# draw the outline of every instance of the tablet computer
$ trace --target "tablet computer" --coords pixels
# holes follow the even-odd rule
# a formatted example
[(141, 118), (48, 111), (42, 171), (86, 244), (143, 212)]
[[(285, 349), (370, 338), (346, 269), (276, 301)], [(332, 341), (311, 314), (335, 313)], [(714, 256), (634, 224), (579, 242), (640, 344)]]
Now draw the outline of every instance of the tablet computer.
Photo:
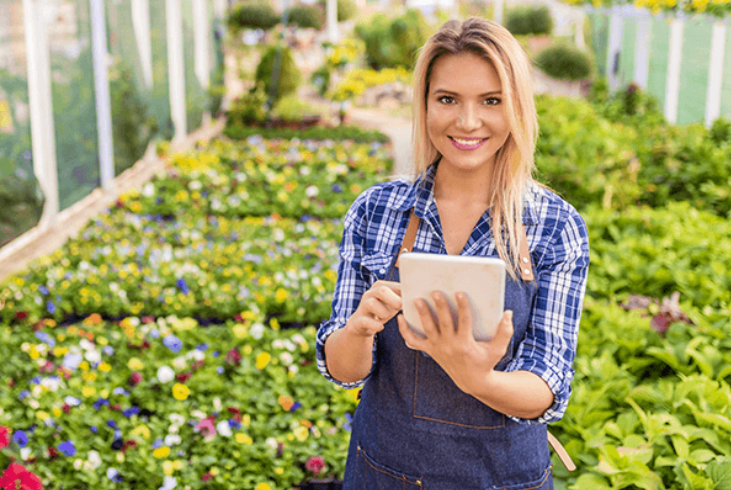
[(441, 291), (449, 304), (455, 327), (457, 323), (457, 308), (455, 296), (456, 292), (465, 292), (468, 298), (471, 312), (473, 337), (479, 341), (490, 340), (495, 334), (504, 310), (504, 296), (506, 267), (503, 260), (498, 258), (417, 253), (404, 253), (399, 258), (399, 270), (404, 316), (410, 328), (418, 335), (425, 338), (419, 315), (414, 303), (417, 298), (425, 300), (436, 319), (436, 310), (430, 294), (434, 291)]

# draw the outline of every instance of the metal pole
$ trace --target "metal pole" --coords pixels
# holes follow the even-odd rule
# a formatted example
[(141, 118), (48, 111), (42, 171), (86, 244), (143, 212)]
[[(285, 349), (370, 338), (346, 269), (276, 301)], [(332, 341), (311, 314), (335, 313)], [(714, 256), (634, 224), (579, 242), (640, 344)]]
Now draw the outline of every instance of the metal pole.
[(114, 159), (112, 126), (111, 105), (107, 67), (107, 48), (106, 21), (104, 11), (104, 2), (100, 0), (90, 0), (92, 48), (96, 103), (97, 127), (99, 142), (99, 156), (101, 183), (105, 190), (109, 191), (113, 190), (114, 168)]

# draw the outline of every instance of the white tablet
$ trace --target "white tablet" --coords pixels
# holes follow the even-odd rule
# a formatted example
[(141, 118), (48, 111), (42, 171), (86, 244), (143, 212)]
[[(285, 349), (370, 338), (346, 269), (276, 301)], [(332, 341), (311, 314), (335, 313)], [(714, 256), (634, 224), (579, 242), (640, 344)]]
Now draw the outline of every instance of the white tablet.
[(458, 291), (466, 293), (469, 300), (474, 338), (479, 341), (490, 340), (495, 334), (503, 313), (506, 268), (503, 260), (498, 258), (416, 253), (403, 253), (399, 259), (399, 271), (402, 294), (404, 316), (410, 328), (418, 335), (425, 338), (419, 315), (414, 303), (417, 298), (425, 299), (436, 319), (436, 310), (430, 294), (434, 291), (441, 291), (449, 304), (455, 327), (457, 320), (457, 309), (455, 295)]

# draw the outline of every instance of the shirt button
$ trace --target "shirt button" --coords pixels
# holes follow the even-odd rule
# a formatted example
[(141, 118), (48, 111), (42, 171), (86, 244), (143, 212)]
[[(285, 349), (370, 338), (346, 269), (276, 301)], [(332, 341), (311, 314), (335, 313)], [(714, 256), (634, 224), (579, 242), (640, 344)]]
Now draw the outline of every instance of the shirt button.
[(381, 274), (385, 274), (386, 272), (386, 270), (382, 268), (380, 271)]

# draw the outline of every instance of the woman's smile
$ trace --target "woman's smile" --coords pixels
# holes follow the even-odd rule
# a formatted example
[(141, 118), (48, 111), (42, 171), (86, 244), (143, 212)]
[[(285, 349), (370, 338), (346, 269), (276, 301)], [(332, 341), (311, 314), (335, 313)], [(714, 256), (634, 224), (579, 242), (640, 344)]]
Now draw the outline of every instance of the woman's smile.
[(467, 151), (474, 150), (480, 147), (489, 138), (464, 138), (452, 137), (450, 136), (449, 138), (454, 146), (459, 149)]

